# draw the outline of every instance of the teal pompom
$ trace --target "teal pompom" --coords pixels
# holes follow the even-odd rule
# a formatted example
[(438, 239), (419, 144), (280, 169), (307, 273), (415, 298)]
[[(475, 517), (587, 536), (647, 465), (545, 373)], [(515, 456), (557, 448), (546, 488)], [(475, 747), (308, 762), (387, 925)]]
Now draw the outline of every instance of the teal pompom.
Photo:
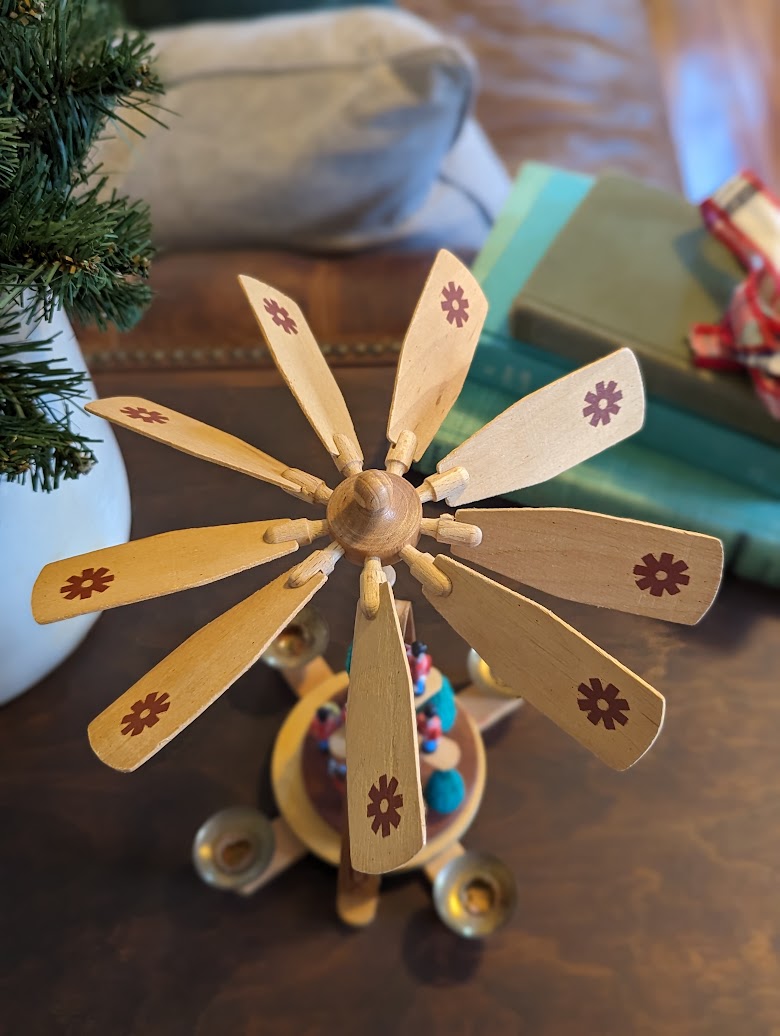
[(458, 770), (453, 769), (446, 771), (437, 771), (432, 774), (427, 783), (424, 790), (424, 798), (430, 809), (442, 814), (448, 814), (453, 812), (461, 806), (465, 798), (465, 786), (463, 778)]
[(349, 674), (351, 666), (352, 657), (353, 651), (353, 645), (351, 642), (347, 650), (346, 654), (345, 663), (345, 671)]
[(446, 733), (451, 730), (456, 720), (457, 708), (454, 690), (449, 679), (442, 674), (442, 689), (430, 698), (429, 702), (435, 709), (441, 720), (443, 733)]

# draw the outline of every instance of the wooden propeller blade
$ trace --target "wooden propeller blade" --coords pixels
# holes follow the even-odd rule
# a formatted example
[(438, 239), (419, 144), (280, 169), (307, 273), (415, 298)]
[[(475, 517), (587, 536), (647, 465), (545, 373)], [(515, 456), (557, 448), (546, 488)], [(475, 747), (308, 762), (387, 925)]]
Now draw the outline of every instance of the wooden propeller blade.
[(517, 695), (523, 697), (612, 768), (622, 771), (637, 762), (652, 745), (663, 724), (665, 699), (649, 685), (548, 610), (447, 557), (438, 556), (434, 565), (452, 581), (452, 592), (440, 597), (423, 587), (424, 596), (489, 665), (494, 675), (504, 681)]
[(469, 481), (464, 489), (447, 497), (448, 504), (465, 504), (546, 481), (636, 432), (643, 425), (645, 406), (644, 389), (638, 364), (633, 352), (625, 348), (568, 375), (523, 398), (499, 415), (444, 458), (437, 466), (439, 473), (461, 465), (468, 471)]
[(32, 611), (37, 622), (43, 624), (153, 598), (209, 583), (289, 554), (300, 546), (293, 540), (272, 544), (264, 542), (265, 531), (281, 522), (277, 520), (173, 531), (87, 553), (51, 563), (44, 567), (38, 577), (32, 591)]
[(478, 547), (454, 543), (452, 553), (523, 583), (570, 600), (686, 624), (696, 624), (710, 608), (720, 584), (723, 565), (723, 545), (714, 537), (634, 520), (563, 508), (459, 509), (455, 520), (480, 527), (483, 539)]
[(441, 249), (430, 272), (405, 337), (399, 360), (387, 431), (388, 439), (394, 444), (405, 429), (416, 435), (415, 461), (421, 458), (462, 389), (488, 310), (488, 303), (477, 281), (466, 267), (450, 252)]
[(355, 870), (369, 875), (392, 870), (409, 861), (425, 845), (425, 817), (421, 789), (415, 707), (410, 671), (391, 588), (386, 581), (379, 585), (379, 610), (374, 618), (367, 619), (359, 603), (356, 618), (347, 705), (346, 735), (347, 743), (347, 794), (351, 860)]
[(341, 454), (343, 447), (338, 437), (343, 436), (359, 451), (356, 434), (341, 391), (298, 305), (276, 289), (252, 277), (240, 274), (239, 281), (247, 297), (275, 363), (306, 417), (329, 452), (336, 458)]
[(140, 397), (111, 397), (90, 402), (85, 406), (88, 411), (188, 454), (246, 474), (279, 487), (295, 495), (300, 495), (301, 487), (288, 479), (283, 474), (289, 467), (232, 435), (163, 406)]
[(253, 665), (274, 639), (324, 584), (328, 578), (320, 572), (298, 588), (287, 587), (289, 572), (284, 574), (195, 633), (137, 682), (89, 725), (88, 734), (92, 749), (101, 760), (112, 768), (126, 772), (134, 770), (149, 759), (196, 718)]

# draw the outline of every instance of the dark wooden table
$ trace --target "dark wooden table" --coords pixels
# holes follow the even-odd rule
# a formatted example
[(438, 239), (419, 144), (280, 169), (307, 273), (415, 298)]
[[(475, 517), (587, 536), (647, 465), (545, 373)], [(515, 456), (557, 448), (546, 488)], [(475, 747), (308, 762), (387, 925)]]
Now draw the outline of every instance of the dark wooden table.
[[(656, 748), (632, 770), (620, 775), (604, 767), (529, 706), (488, 736), (488, 792), (465, 844), (495, 852), (519, 878), (519, 908), (508, 928), (484, 944), (461, 942), (437, 921), (422, 876), (387, 879), (376, 925), (361, 933), (343, 930), (334, 916), (335, 872), (310, 856), (249, 901), (200, 885), (189, 862), (195, 828), (214, 810), (240, 801), (275, 813), (268, 773), (270, 746), (292, 700), (279, 676), (258, 665), (153, 761), (131, 776), (107, 770), (91, 754), (84, 731), (91, 718), (188, 635), (283, 569), (285, 560), (207, 587), (106, 613), (74, 656), (39, 686), (0, 712), (1, 926), (0, 1033), (14, 1035), (137, 1036), (367, 1034), (484, 1034), (769, 1036), (780, 1032), (780, 599), (765, 589), (730, 579), (705, 622), (691, 629), (537, 597), (668, 695), (667, 725)], [(101, 393), (140, 393), (236, 433), (290, 463), (332, 479), (336, 472), (276, 376), (264, 373), (161, 373), (102, 375)], [(135, 537), (180, 527), (294, 515), (291, 498), (260, 483), (123, 432), (121, 439), (133, 488)], [(367, 453), (379, 461), (392, 372), (344, 369), (338, 374)], [(428, 606), (400, 568), (399, 593), (414, 595), (417, 630), (423, 630), (438, 663), (458, 682), (464, 682), (466, 647)], [(330, 661), (340, 666), (350, 635), (358, 570), (343, 562), (317, 600), (332, 624)]]

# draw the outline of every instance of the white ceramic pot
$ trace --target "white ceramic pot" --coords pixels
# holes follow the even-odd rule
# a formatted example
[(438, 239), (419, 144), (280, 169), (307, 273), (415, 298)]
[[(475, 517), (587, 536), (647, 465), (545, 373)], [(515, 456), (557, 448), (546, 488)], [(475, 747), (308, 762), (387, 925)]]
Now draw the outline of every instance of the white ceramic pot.
[[(102, 419), (73, 410), (72, 425), (88, 437), (103, 440), (92, 447), (99, 461), (91, 471), (75, 480), (63, 481), (54, 492), (33, 491), (30, 484), (21, 485), (0, 481), (0, 551), (3, 591), (0, 601), (0, 705), (24, 692), (57, 666), (78, 646), (98, 617), (98, 612), (42, 626), (33, 619), (30, 603), (31, 589), (42, 567), (52, 561), (128, 540), (130, 525), (130, 497), (124, 464), (111, 427)], [(43, 340), (58, 332), (51, 354), (73, 370), (87, 372), (76, 337), (64, 312), (57, 311), (52, 321), (27, 327), (27, 340)], [(85, 385), (84, 402), (96, 397), (91, 381)]]

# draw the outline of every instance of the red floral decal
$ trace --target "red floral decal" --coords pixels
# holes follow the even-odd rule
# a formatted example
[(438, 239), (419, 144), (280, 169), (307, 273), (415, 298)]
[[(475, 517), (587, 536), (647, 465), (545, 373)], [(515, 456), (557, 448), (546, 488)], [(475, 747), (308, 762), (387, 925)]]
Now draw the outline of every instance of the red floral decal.
[(584, 400), (588, 405), (582, 411), (584, 417), (590, 417), (590, 424), (595, 427), (600, 424), (609, 425), (612, 415), (617, 415), (621, 409), (618, 403), (623, 397), (615, 381), (610, 381), (606, 387), (603, 380), (596, 385), (595, 390), (587, 393)]
[(114, 580), (114, 575), (110, 573), (108, 568), (102, 567), (97, 569), (90, 568), (84, 569), (80, 575), (74, 575), (68, 578), (67, 582), (60, 589), (60, 593), (64, 595), (66, 600), (72, 601), (78, 598), (82, 600), (89, 599), (94, 592), (101, 593), (108, 589), (108, 584)]
[(159, 720), (159, 715), (169, 709), (169, 696), (167, 692), (160, 694), (151, 691), (144, 700), (140, 700), (133, 705), (129, 714), (123, 717), (121, 721), (123, 735), (135, 736), (141, 733), (145, 728), (154, 726)]
[(682, 560), (675, 561), (671, 553), (663, 552), (658, 560), (652, 553), (646, 555), (642, 558), (643, 564), (637, 564), (632, 571), (634, 575), (640, 577), (636, 580), (636, 584), (640, 590), (649, 590), (652, 596), (661, 597), (665, 591), (672, 596), (680, 592), (680, 586), (688, 585), (690, 578), (686, 573), (689, 566)]
[(616, 721), (622, 726), (629, 721), (623, 713), (631, 710), (627, 700), (617, 697), (621, 692), (611, 682), (604, 688), (601, 680), (591, 677), (589, 684), (581, 683), (577, 691), (585, 697), (578, 699), (579, 709), (588, 713), (587, 719), (596, 726), (601, 721), (607, 729), (614, 730)]
[(139, 419), (147, 423), (158, 423), (162, 424), (169, 422), (169, 417), (156, 410), (151, 411), (143, 407), (126, 406), (119, 411), (133, 419)]
[(263, 299), (265, 309), (269, 314), (276, 325), (281, 327), (288, 334), (297, 334), (298, 330), (295, 320), (290, 316), (286, 308), (281, 307), (275, 300), (269, 299)]
[(469, 307), (469, 301), (464, 296), (464, 290), (462, 286), (456, 286), (453, 280), (443, 288), (441, 293), (444, 299), (441, 303), (441, 308), (447, 315), (447, 321), (451, 324), (455, 323), (459, 329), (468, 321), (469, 315), (467, 311)]
[(391, 827), (398, 828), (401, 819), (399, 811), (403, 805), (403, 796), (396, 793), (398, 782), (395, 777), (390, 778), (389, 783), (387, 775), (381, 775), (378, 784), (373, 785), (369, 792), (370, 803), (367, 809), (367, 817), (373, 817), (372, 830), (376, 835), (381, 826), (383, 838), (389, 836)]

